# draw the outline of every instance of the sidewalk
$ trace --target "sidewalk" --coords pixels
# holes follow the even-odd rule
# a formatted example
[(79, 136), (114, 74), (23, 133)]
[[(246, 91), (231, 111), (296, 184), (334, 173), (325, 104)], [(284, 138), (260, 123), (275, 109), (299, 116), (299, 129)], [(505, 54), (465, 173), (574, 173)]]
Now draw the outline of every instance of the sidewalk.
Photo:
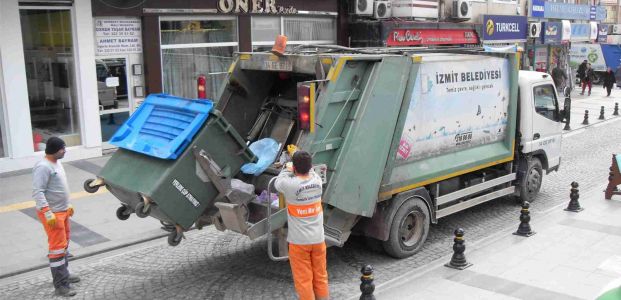
[(516, 220), (515, 229), (496, 234), (485, 241), (472, 245), (468, 245), (468, 232), (464, 236), (466, 243), (466, 259), (474, 265), (462, 271), (447, 268), (442, 265), (450, 261), (450, 255), (423, 269), (416, 270), (376, 287), (375, 295), (377, 299), (581, 299), (594, 299), (604, 291), (621, 285), (621, 210), (621, 197), (617, 196), (611, 200), (604, 200), (603, 185), (601, 189), (581, 193), (580, 203), (585, 210), (579, 213), (563, 211), (567, 204), (557, 207), (548, 212), (531, 212), (531, 227), (536, 234), (528, 238), (512, 235), (519, 225), (519, 211), (516, 211)]
[[(139, 219), (134, 213), (127, 221), (118, 220), (115, 213), (121, 203), (103, 187), (95, 194), (90, 194), (83, 191), (83, 182), (89, 178), (94, 178), (110, 157), (106, 156), (92, 159), (64, 163), (71, 195), (71, 201), (75, 208), (75, 214), (72, 220), (72, 232), (69, 250), (76, 259), (163, 236), (168, 233), (160, 229), (160, 223), (154, 218)], [(4, 228), (0, 234), (0, 278), (47, 266), (47, 238), (41, 224), (38, 220), (32, 199), (32, 178), (31, 169), (0, 174), (0, 227)]]
[[(571, 114), (570, 123), (571, 131), (577, 131), (586, 127), (595, 126), (603, 121), (598, 119), (600, 115), (601, 106), (604, 106), (604, 116), (605, 120), (618, 117), (620, 116), (613, 116), (614, 108), (616, 102), (621, 105), (621, 89), (617, 88), (612, 90), (610, 97), (606, 97), (606, 92), (601, 85), (593, 86), (593, 87), (591, 96), (584, 95), (580, 95), (581, 90), (573, 90), (571, 97), (572, 101), (571, 108)], [(585, 110), (589, 110), (589, 125), (582, 124), (584, 120)], [(559, 102), (562, 104), (565, 100), (559, 98)]]

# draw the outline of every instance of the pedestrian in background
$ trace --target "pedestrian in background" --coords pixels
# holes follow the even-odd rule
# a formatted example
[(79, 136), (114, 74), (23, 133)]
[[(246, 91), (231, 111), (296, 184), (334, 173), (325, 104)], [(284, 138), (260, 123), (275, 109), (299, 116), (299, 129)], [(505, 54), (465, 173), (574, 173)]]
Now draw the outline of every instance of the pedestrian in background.
[(577, 72), (578, 79), (580, 80), (580, 84), (582, 84), (584, 79), (587, 67), (587, 60), (584, 60), (579, 66)]
[(611, 93), (611, 91), (615, 83), (615, 75), (613, 71), (612, 72), (612, 68), (608, 67), (606, 72), (604, 73), (603, 78), (603, 85), (607, 92), (607, 97), (609, 97)]
[(323, 224), (322, 197), (322, 179), (312, 169), (312, 157), (308, 152), (299, 150), (292, 155), (292, 164), (288, 163), (286, 168), (281, 171), (274, 184), (275, 189), (284, 195), (287, 206), (288, 233), (287, 238), (289, 245), (289, 257), (295, 288), (300, 300), (325, 300), (329, 298), (328, 278), (326, 256), (326, 248)]
[(591, 95), (592, 83), (593, 80), (595, 75), (593, 69), (591, 68), (591, 64), (587, 63), (587, 65), (582, 83), (582, 91), (581, 95), (584, 95), (585, 89), (588, 85), (588, 93), (589, 97)]
[(564, 88), (567, 77), (564, 70), (562, 69), (557, 65), (553, 65), (552, 74), (551, 74), (557, 90), (561, 90)]
[(75, 291), (70, 287), (70, 283), (80, 282), (79, 276), (70, 275), (68, 268), (67, 248), (70, 235), (70, 218), (74, 212), (73, 208), (69, 201), (69, 191), (65, 171), (60, 161), (65, 156), (65, 142), (57, 137), (52, 137), (47, 140), (45, 152), (46, 156), (33, 167), (33, 197), (36, 202), (37, 214), (43, 226), (48, 237), (48, 255), (55, 291), (55, 295), (67, 297), (76, 295)]
[(621, 63), (618, 68), (617, 66), (617, 71), (615, 71), (615, 78), (617, 81), (617, 87), (620, 88), (621, 88)]

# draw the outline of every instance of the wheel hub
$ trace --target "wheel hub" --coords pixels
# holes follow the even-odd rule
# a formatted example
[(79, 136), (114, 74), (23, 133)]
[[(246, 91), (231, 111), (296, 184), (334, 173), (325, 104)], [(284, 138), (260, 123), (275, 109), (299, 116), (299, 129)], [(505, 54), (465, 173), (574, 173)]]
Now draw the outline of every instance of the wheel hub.
[(420, 239), (423, 233), (423, 229), (425, 218), (421, 212), (417, 211), (412, 211), (404, 218), (400, 226), (399, 232), (399, 236), (401, 241), (405, 246), (410, 247), (414, 246)]

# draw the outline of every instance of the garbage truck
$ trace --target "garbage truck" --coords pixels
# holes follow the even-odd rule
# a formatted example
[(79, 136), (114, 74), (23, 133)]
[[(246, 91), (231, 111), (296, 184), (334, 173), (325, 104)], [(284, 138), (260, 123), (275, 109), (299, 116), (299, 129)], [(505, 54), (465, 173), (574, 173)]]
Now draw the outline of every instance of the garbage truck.
[[(279, 56), (269, 53), (238, 53), (215, 102), (182, 99), (166, 95), (151, 95), (140, 108), (152, 115), (136, 112), (111, 140), (120, 146), (95, 179), (86, 180), (83, 188), (92, 193), (103, 185), (123, 203), (116, 213), (121, 220), (134, 213), (140, 217), (154, 217), (175, 228), (168, 237), (169, 244), (178, 245), (187, 230), (213, 224), (218, 230), (230, 230), (254, 239), (266, 236), (269, 257), (275, 260), (286, 259), (286, 206), (273, 190), (271, 183), (288, 159), (287, 145), (293, 145), (312, 154), (315, 172), (323, 179), (323, 203), (326, 244), (342, 247), (351, 235), (360, 235), (379, 242), (387, 254), (399, 259), (417, 253), (426, 239), (431, 225), (452, 214), (500, 197), (514, 197), (520, 201), (534, 201), (540, 189), (544, 175), (557, 170), (560, 166), (563, 123), (570, 115), (569, 92), (559, 95), (549, 74), (531, 71), (519, 71), (516, 53), (486, 53), (478, 49), (435, 50), (417, 49), (369, 50), (336, 48), (329, 51), (302, 51)], [(271, 140), (269, 151), (252, 145)], [(162, 144), (160, 136), (182, 131), (189, 135), (170, 135)], [(240, 171), (248, 166), (253, 167), (251, 172)]]

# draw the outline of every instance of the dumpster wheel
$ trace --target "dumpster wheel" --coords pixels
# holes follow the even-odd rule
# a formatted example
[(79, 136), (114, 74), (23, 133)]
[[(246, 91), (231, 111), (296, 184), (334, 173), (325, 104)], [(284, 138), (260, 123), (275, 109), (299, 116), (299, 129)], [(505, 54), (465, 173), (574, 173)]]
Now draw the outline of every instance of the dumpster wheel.
[(84, 190), (89, 193), (96, 193), (99, 189), (100, 185), (91, 186), (91, 184), (97, 179), (88, 179), (84, 182), (83, 186)]
[(135, 212), (138, 217), (142, 218), (146, 218), (150, 214), (151, 210), (151, 204), (144, 205), (146, 204), (144, 202), (140, 202), (136, 205), (135, 210)]
[(179, 232), (178, 230), (173, 230), (168, 236), (168, 244), (171, 246), (175, 246), (179, 245), (179, 244), (184, 237), (183, 232)]
[(130, 216), (131, 212), (132, 212), (130, 208), (124, 205), (122, 206), (120, 206), (116, 211), (116, 215), (119, 220), (127, 220)]

